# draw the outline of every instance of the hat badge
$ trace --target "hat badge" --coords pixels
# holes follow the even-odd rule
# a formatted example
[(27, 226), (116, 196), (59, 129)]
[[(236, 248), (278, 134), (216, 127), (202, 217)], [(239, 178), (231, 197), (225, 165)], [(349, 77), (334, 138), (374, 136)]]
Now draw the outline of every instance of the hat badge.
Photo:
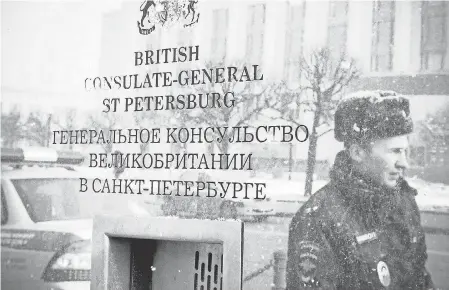
[(386, 287), (390, 285), (391, 281), (391, 278), (390, 273), (388, 267), (386, 263), (382, 261), (379, 261), (377, 265), (377, 271), (379, 279), (382, 285)]

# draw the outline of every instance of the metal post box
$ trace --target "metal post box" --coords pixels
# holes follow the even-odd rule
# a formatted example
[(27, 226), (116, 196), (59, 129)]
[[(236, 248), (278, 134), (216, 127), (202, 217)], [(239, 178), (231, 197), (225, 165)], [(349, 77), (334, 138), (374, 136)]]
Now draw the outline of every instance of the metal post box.
[(153, 217), (109, 216), (104, 215), (95, 217), (94, 222), (92, 244), (92, 271), (91, 290), (119, 290), (123, 289), (142, 290), (241, 290), (243, 281), (242, 274), (244, 224), (240, 221), (232, 221), (183, 219), (172, 217)]

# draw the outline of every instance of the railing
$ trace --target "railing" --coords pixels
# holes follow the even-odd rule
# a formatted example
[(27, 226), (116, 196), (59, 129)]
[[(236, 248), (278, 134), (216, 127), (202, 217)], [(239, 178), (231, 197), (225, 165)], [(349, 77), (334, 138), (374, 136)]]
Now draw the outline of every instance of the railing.
[(262, 267), (258, 269), (244, 278), (244, 283), (251, 280), (256, 277), (260, 275), (273, 267), (273, 281), (271, 290), (284, 290), (286, 287), (285, 277), (286, 275), (286, 263), (287, 257), (285, 252), (281, 251), (277, 251), (273, 253), (273, 258), (269, 263)]

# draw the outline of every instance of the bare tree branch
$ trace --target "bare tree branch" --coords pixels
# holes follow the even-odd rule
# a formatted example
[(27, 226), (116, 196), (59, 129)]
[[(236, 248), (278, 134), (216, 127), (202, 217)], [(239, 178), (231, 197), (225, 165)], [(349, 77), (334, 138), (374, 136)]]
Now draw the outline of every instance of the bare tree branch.
[[(349, 85), (351, 81), (357, 77), (358, 73), (354, 61), (349, 59), (344, 54), (334, 59), (330, 50), (326, 48), (316, 50), (309, 54), (302, 56), (299, 65), (301, 73), (300, 80), (300, 92), (305, 94), (305, 99), (288, 100), (293, 104), (297, 103), (297, 106), (302, 106), (302, 112), (309, 113), (313, 116), (313, 124), (310, 131), (312, 132), (309, 136), (309, 148), (308, 152), (305, 194), (310, 196), (311, 192), (314, 169), (316, 161), (317, 143), (318, 138), (332, 131), (331, 128), (318, 134), (317, 128), (324, 125), (329, 126), (332, 122), (333, 116), (343, 89)], [(291, 124), (300, 125), (298, 119), (292, 112), (293, 108), (277, 107), (280, 117)]]
[[(102, 114), (90, 115), (88, 118), (88, 122), (87, 127), (93, 128), (98, 131), (100, 130), (105, 131), (109, 131), (115, 129), (118, 124), (118, 119), (115, 114), (108, 114), (104, 113)], [(112, 151), (113, 146), (112, 142), (104, 144), (101, 144), (101, 146), (105, 152), (106, 153), (111, 153)]]
[[(227, 82), (202, 86), (191, 86), (192, 90), (196, 93), (201, 93), (205, 94), (218, 93), (222, 95), (228, 92), (233, 92), (234, 96), (234, 105), (229, 107), (223, 106), (219, 108), (195, 109), (184, 115), (189, 122), (196, 124), (206, 124), (215, 127), (235, 127), (248, 124), (254, 117), (260, 114), (265, 110), (276, 105), (273, 94), (273, 87), (263, 83), (237, 82), (233, 82)], [(227, 151), (230, 145), (225, 140), (216, 144), (223, 154), (223, 150)], [(216, 63), (208, 62), (205, 68), (221, 67), (226, 66), (222, 63)], [(245, 64), (239, 64), (225, 65), (228, 66), (241, 67)]]
[(331, 128), (317, 135), (318, 138), (328, 133), (333, 131), (335, 129)]

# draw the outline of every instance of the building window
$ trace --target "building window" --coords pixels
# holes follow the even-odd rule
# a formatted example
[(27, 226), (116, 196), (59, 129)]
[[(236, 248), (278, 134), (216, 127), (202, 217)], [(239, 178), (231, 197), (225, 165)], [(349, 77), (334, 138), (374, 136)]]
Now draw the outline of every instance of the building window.
[(213, 11), (213, 18), (214, 20), (213, 25), (213, 29), (211, 49), (213, 59), (218, 60), (224, 60), (226, 53), (227, 40), (228, 28), (228, 9), (217, 9)]
[(447, 39), (446, 35), (447, 23), (446, 7), (447, 3), (443, 1), (424, 1), (422, 4), (422, 34), (421, 57), (421, 69), (427, 71), (436, 71), (444, 69), (444, 60), (446, 53)]
[(149, 50), (155, 50), (160, 48), (161, 44), (161, 33), (160, 33), (156, 31), (151, 34), (151, 35), (146, 41), (146, 48)]
[(374, 71), (390, 71), (392, 68), (392, 55), (394, 40), (395, 2), (393, 1), (376, 0), (373, 4), (373, 24), (372, 47), (371, 70)]
[(1, 225), (3, 225), (7, 223), (8, 219), (8, 213), (6, 201), (5, 195), (3, 189), (3, 187), (1, 187)]
[(299, 79), (299, 64), (301, 57), (302, 53), (303, 35), (304, 30), (305, 2), (302, 5), (288, 6), (287, 17), (286, 42), (285, 59), (286, 73), (286, 79), (289, 80)]
[(260, 62), (262, 59), (264, 40), (265, 13), (265, 4), (258, 4), (256, 5), (250, 5), (248, 12), (248, 22), (246, 50), (246, 55), (248, 60), (252, 62)]
[[(195, 35), (193, 27), (183, 27), (178, 29), (178, 37), (177, 41), (178, 47), (185, 46), (185, 47), (194, 46)], [(191, 68), (191, 64), (188, 62), (178, 62), (177, 65), (178, 65), (178, 69), (182, 70)]]
[[(161, 33), (156, 31), (151, 34), (151, 35), (146, 41), (146, 49), (149, 50), (156, 50), (161, 48)], [(148, 65), (148, 70), (152, 73), (159, 72), (159, 65), (155, 65), (157, 64), (149, 66)]]
[(346, 52), (347, 30), (348, 3), (348, 1), (330, 1), (328, 29), (327, 44), (331, 54), (337, 60), (341, 58)]

